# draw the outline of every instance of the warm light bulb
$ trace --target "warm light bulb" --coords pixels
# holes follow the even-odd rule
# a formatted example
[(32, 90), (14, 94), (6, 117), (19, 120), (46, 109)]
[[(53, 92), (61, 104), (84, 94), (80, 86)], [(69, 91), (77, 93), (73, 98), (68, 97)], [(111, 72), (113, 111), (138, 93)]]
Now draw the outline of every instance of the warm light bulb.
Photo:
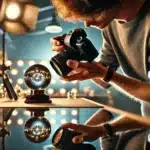
[(20, 4), (14, 3), (13, 2), (9, 4), (6, 9), (6, 12), (5, 12), (8, 19), (15, 20), (19, 18), (21, 13), (21, 9), (19, 5)]
[(66, 119), (62, 119), (61, 122), (61, 124), (65, 124), (67, 122)]
[(24, 64), (23, 60), (18, 60), (17, 63), (18, 66), (23, 66)]
[(52, 94), (54, 93), (54, 89), (50, 88), (47, 90), (47, 93), (51, 95)]
[(17, 123), (20, 125), (23, 125), (24, 122), (23, 119), (19, 118), (21, 119), (18, 119)]
[(12, 113), (13, 116), (17, 116), (18, 115), (18, 111), (16, 110), (15, 109)]
[(11, 72), (12, 75), (17, 75), (18, 74), (18, 70), (16, 69), (12, 69)]
[(56, 120), (52, 118), (50, 121), (51, 124), (56, 124)]
[(66, 93), (66, 89), (65, 88), (61, 88), (60, 90), (60, 94), (64, 95)]
[(54, 110), (50, 110), (50, 114), (52, 115), (56, 115), (56, 111)]
[(29, 66), (31, 66), (35, 64), (35, 61), (31, 60), (30, 62), (29, 60)]
[(66, 113), (66, 110), (61, 110), (61, 114), (62, 116), (66, 115), (67, 111)]
[(5, 66), (6, 65), (7, 66), (11, 66), (12, 64), (12, 63), (10, 60), (6, 60)]
[(24, 80), (21, 78), (20, 77), (17, 81), (18, 84), (20, 85), (24, 83)]
[(77, 110), (72, 110), (71, 114), (74, 116), (76, 116), (78, 114)]
[(76, 119), (72, 119), (71, 121), (72, 123), (77, 124), (78, 121)]
[(7, 125), (9, 125), (13, 122), (12, 121), (10, 118), (7, 122)]

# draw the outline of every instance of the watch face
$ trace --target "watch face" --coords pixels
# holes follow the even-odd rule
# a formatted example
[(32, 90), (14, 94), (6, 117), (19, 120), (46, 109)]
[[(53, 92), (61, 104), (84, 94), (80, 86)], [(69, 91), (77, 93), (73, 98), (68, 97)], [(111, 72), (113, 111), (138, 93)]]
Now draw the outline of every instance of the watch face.
[(42, 65), (37, 64), (35, 65), (34, 65), (27, 69), (27, 71), (25, 73), (25, 81), (28, 87), (32, 89), (42, 89), (46, 88), (49, 84), (51, 80), (51, 76), (50, 72), (46, 67)]

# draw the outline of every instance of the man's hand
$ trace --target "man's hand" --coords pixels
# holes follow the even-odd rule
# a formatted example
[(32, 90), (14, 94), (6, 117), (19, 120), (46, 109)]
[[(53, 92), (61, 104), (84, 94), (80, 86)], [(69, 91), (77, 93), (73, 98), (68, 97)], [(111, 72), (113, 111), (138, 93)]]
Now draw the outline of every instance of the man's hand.
[(50, 39), (51, 45), (52, 43), (52, 50), (58, 52), (62, 52), (65, 48), (65, 46), (62, 41), (63, 41), (63, 40), (65, 36), (65, 33), (64, 35), (58, 36)]
[(80, 81), (89, 79), (98, 78), (103, 78), (105, 75), (107, 69), (99, 63), (98, 62), (86, 63), (81, 62), (74, 60), (68, 60), (67, 63), (68, 66), (73, 69), (68, 75), (61, 78), (62, 80), (71, 81), (76, 80), (80, 80)]
[(94, 126), (90, 126), (78, 124), (67, 123), (62, 125), (63, 128), (67, 128), (71, 129), (76, 132), (81, 133), (81, 135), (76, 136), (71, 140), (75, 143), (80, 143), (84, 141), (92, 141), (96, 140), (101, 137), (106, 136), (106, 130), (103, 126), (103, 125)]

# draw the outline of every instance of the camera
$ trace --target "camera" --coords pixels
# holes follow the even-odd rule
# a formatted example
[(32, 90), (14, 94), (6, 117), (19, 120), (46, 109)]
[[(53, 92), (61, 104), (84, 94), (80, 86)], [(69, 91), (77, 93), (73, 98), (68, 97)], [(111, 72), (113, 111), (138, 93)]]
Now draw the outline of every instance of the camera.
[(66, 63), (68, 59), (70, 59), (80, 61), (86, 61), (91, 62), (98, 56), (98, 52), (91, 42), (87, 37), (87, 35), (85, 31), (81, 28), (76, 28), (63, 36), (59, 39), (56, 40), (58, 40), (63, 44), (65, 45), (65, 48), (63, 52), (61, 52), (55, 56), (51, 58), (50, 63), (52, 67), (59, 76), (64, 76), (68, 74), (72, 69), (73, 68), (68, 67)]
[(81, 133), (76, 132), (70, 129), (60, 127), (60, 128), (57, 129), (52, 138), (52, 143), (56, 149), (57, 148), (63, 150), (81, 150), (79, 149), (84, 150), (82, 149), (91, 150), (96, 150), (96, 148), (91, 144), (87, 143), (83, 143), (83, 141), (80, 143), (73, 143), (72, 140), (75, 136), (81, 135)]

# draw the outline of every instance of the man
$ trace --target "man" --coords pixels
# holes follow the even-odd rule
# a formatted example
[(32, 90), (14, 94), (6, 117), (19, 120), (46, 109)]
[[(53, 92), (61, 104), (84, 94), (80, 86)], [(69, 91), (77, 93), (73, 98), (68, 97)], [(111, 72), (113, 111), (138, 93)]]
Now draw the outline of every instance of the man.
[[(63, 79), (69, 81), (76, 80), (80, 80), (93, 79), (97, 84), (101, 85), (103, 80), (108, 82), (119, 90), (130, 96), (135, 98), (141, 102), (142, 114), (145, 116), (150, 116), (150, 91), (149, 93), (150, 86), (148, 77), (149, 65), (149, 50), (150, 46), (149, 41), (149, 37), (150, 29), (149, 25), (150, 19), (150, 1), (138, 0), (134, 1), (128, 0), (80, 0), (52, 0), (52, 2), (57, 11), (59, 15), (66, 20), (83, 21), (86, 27), (92, 26), (102, 30), (103, 38), (103, 46), (102, 48), (99, 62), (87, 63), (83, 63), (72, 60), (67, 60), (67, 65), (74, 70), (67, 76), (63, 77)], [(80, 125), (70, 124), (66, 124), (63, 126), (79, 131), (83, 133), (88, 133), (84, 136), (84, 140), (94, 140), (100, 137), (106, 136), (108, 134), (112, 134), (117, 132), (140, 128), (147, 127), (144, 123), (138, 122), (129, 118), (126, 116), (122, 116), (112, 121), (110, 121), (107, 125), (104, 123), (94, 126)], [(51, 41), (53, 45), (52, 49), (58, 52), (62, 51), (64, 49), (64, 45), (61, 45), (58, 39), (54, 37)], [(125, 75), (122, 75), (114, 71), (120, 66), (121, 67)]]

